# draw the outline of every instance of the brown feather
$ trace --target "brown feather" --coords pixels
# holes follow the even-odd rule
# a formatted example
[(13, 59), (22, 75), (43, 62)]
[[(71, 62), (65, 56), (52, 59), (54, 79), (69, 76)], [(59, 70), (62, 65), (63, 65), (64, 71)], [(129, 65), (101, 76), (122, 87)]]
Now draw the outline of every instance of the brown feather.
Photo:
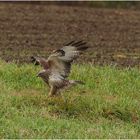
[(47, 60), (46, 60), (43, 58), (36, 57), (32, 57), (32, 61), (35, 62), (39, 62), (39, 64), (45, 69), (39, 73), (40, 77), (51, 87), (50, 93), (48, 94), (52, 95), (56, 94), (58, 90), (66, 86), (72, 82), (76, 83), (83, 84), (81, 81), (77, 81), (73, 80), (71, 81), (66, 79), (69, 76), (71, 68), (71, 63), (80, 55), (82, 51), (86, 50), (88, 47), (86, 46), (86, 42), (83, 42), (82, 40), (80, 41), (72, 41), (70, 42), (60, 49), (56, 50), (49, 56)]

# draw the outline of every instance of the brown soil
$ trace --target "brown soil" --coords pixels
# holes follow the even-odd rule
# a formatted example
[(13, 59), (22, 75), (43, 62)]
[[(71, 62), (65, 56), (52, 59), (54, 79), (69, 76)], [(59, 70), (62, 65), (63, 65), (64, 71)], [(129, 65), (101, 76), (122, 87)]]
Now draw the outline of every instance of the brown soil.
[(0, 57), (6, 61), (10, 61), (15, 60), (21, 62), (29, 62), (31, 54), (32, 55), (48, 56), (51, 51), (55, 48), (60, 48), (63, 44), (72, 40), (80, 40), (82, 39), (88, 42), (91, 47), (88, 52), (81, 57), (80, 62), (84, 61), (91, 62), (94, 64), (110, 64), (122, 66), (138, 66), (140, 63), (140, 11), (138, 10), (108, 9), (98, 9), (89, 7), (63, 6), (42, 4), (34, 3), (36, 4), (26, 3), (12, 3), (0, 3)]

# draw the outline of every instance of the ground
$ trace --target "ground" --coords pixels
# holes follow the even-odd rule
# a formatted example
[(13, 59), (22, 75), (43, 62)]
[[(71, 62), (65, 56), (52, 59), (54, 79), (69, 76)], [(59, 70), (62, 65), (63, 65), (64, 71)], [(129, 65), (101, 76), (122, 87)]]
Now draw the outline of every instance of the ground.
[(40, 70), (40, 67), (36, 67), (30, 64), (25, 64), (21, 66), (11, 63), (6, 63), (0, 60), (0, 132), (0, 138), (16, 138), (20, 139), (33, 138), (62, 138), (68, 139), (79, 138), (96, 138), (100, 139), (102, 138), (115, 139), (124, 138), (122, 139), (134, 138), (132, 139), (140, 138), (140, 111), (139, 107), (140, 103), (140, 85), (139, 87), (140, 79), (140, 72), (138, 68), (127, 68), (121, 69), (110, 66), (103, 66), (105, 67), (98, 66), (94, 67), (88, 64), (84, 65), (73, 65), (70, 79), (81, 80), (85, 82), (85, 85), (79, 85), (67, 90), (61, 91), (62, 96), (52, 97), (54, 98), (48, 98), (48, 88), (41, 79), (36, 77), (36, 73)]
[(63, 44), (68, 42), (72, 40), (83, 40), (87, 41), (90, 48), (88, 52), (81, 59), (92, 63), (101, 65), (106, 64), (116, 65), (123, 66), (138, 66), (140, 63), (140, 23), (139, 25), (140, 17), (140, 10), (122, 9), (110, 9), (86, 7), (66, 6), (48, 5), (42, 4), (12, 3), (1, 3), (0, 6), (0, 51), (0, 57), (5, 60), (8, 61), (14, 60), (22, 62), (29, 62), (32, 55), (38, 55), (47, 57), (51, 51), (55, 48), (60, 48)]

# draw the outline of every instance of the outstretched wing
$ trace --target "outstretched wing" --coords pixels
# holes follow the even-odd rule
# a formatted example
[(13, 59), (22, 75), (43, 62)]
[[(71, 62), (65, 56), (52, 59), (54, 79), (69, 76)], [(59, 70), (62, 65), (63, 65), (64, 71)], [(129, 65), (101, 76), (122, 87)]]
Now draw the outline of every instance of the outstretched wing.
[(63, 48), (56, 50), (56, 52), (60, 52), (62, 55), (60, 59), (66, 62), (71, 62), (79, 56), (80, 52), (81, 52), (87, 49), (89, 47), (86, 46), (86, 42), (81, 41), (77, 42), (73, 41), (69, 43), (64, 46)]
[(35, 64), (35, 65), (39, 65), (40, 64), (44, 69), (48, 69), (49, 68), (48, 63), (46, 59), (40, 57), (36, 57), (32, 56), (31, 58), (31, 62)]
[(71, 65), (71, 64), (75, 58), (76, 59), (79, 55), (80, 53), (88, 48), (86, 45), (86, 42), (81, 41), (77, 42), (72, 41), (72, 42), (69, 43), (65, 45), (65, 46), (60, 49), (56, 50), (50, 55), (48, 59), (49, 69), (50, 69), (52, 74), (59, 75), (63, 76), (64, 78), (68, 77), (69, 73), (70, 73)]

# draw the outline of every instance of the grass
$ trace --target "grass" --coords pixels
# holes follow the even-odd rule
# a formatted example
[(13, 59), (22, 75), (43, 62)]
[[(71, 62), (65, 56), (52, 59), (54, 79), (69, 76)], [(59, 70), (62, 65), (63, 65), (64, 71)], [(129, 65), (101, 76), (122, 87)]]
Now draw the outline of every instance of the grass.
[(20, 66), (13, 63), (6, 63), (0, 60), (0, 138), (111, 138), (109, 139), (118, 138), (140, 138), (140, 107), (140, 72), (138, 68), (131, 68), (119, 69), (115, 67), (107, 66), (104, 67), (92, 66), (88, 64), (82, 65), (74, 65), (71, 72), (70, 78), (85, 81), (86, 85), (80, 85), (63, 92), (62, 97), (51, 98), (47, 98), (48, 89), (41, 79), (37, 78), (36, 73), (42, 68), (27, 64)]

